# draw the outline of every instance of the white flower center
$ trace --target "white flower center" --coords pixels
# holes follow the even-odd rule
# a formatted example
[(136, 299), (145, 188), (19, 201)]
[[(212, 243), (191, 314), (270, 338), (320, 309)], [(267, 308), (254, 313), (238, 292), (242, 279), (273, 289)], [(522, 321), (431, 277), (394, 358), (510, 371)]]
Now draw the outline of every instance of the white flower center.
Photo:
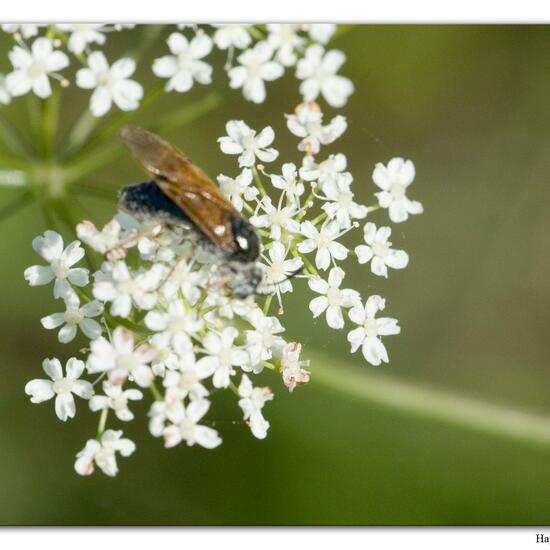
[(117, 367), (121, 369), (129, 372), (133, 370), (137, 363), (136, 359), (133, 354), (122, 354), (117, 357), (116, 363)]
[(170, 319), (168, 330), (173, 333), (180, 332), (185, 332), (187, 329), (187, 318), (184, 316), (175, 316)]
[(232, 363), (232, 349), (230, 348), (225, 348), (219, 351), (218, 358), (221, 366), (224, 367), (231, 367)]
[(348, 210), (353, 202), (353, 194), (350, 192), (344, 192), (339, 194), (337, 201), (340, 206)]
[(53, 383), (53, 388), (54, 392), (58, 394), (71, 392), (71, 391), (73, 387), (73, 383), (74, 381), (67, 378), (63, 378), (58, 380)]
[(401, 199), (405, 196), (406, 192), (405, 187), (397, 183), (394, 183), (391, 187), (390, 191), (394, 199), (397, 200)]
[(68, 276), (69, 268), (61, 259), (51, 261), (51, 268), (57, 279), (64, 279)]
[(249, 74), (249, 78), (258, 77), (262, 66), (256, 59), (254, 59), (247, 64), (247, 69)]
[(84, 315), (81, 312), (79, 308), (69, 308), (64, 314), (64, 318), (66, 324), (72, 325), (76, 325), (80, 323), (84, 319)]
[(315, 238), (317, 245), (318, 248), (328, 247), (332, 242), (332, 240), (321, 233), (319, 233)]
[(377, 337), (378, 333), (377, 322), (375, 318), (367, 318), (364, 323), (364, 327), (365, 331), (367, 337)]
[(187, 443), (191, 445), (195, 443), (195, 433), (196, 423), (192, 420), (188, 418), (184, 418), (180, 424), (180, 429), (182, 438), (187, 441)]
[(37, 78), (41, 76), (46, 73), (47, 73), (47, 69), (46, 64), (44, 60), (35, 60), (29, 68), (28, 73), (31, 78)]
[(101, 73), (100, 73), (97, 77), (98, 86), (109, 87), (110, 87), (113, 81), (112, 75), (111, 75), (110, 71), (105, 71)]
[(186, 370), (181, 373), (179, 384), (180, 388), (190, 390), (199, 382), (199, 378), (194, 370)]
[(335, 287), (330, 287), (328, 290), (327, 295), (328, 301), (330, 306), (340, 306), (341, 304), (341, 292), (339, 288)]
[(243, 149), (248, 150), (252, 150), (253, 152), (256, 148), (256, 142), (254, 134), (250, 133), (248, 134), (242, 138), (241, 143), (243, 147)]
[(383, 259), (387, 256), (389, 251), (389, 247), (387, 243), (386, 243), (377, 242), (373, 243), (372, 248), (373, 254)]
[(118, 289), (121, 294), (133, 295), (139, 290), (139, 286), (133, 279), (129, 279), (124, 281), (120, 281), (118, 284)]
[(124, 410), (127, 408), (127, 398), (122, 394), (116, 398), (112, 398), (112, 406), (115, 411), (119, 411)]
[(178, 55), (178, 65), (180, 70), (184, 71), (188, 71), (190, 69), (192, 62), (193, 64), (194, 59), (192, 55), (189, 50), (181, 51)]
[(280, 282), (286, 275), (283, 262), (275, 262), (270, 266), (266, 268), (266, 274), (269, 279), (273, 282)]
[(279, 210), (274, 210), (274, 211), (270, 213), (269, 217), (270, 219), (271, 225), (277, 225), (282, 226), (286, 221), (288, 217), (288, 216), (281, 211)]

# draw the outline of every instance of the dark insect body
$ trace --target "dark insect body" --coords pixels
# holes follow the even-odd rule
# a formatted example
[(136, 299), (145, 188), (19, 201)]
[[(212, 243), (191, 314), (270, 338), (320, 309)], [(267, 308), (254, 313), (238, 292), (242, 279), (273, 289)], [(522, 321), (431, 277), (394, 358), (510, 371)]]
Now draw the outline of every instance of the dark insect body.
[(256, 293), (262, 278), (262, 270), (256, 262), (260, 252), (260, 240), (253, 226), (246, 220), (200, 168), (191, 162), (181, 151), (158, 136), (139, 127), (128, 125), (119, 130), (121, 138), (132, 153), (141, 163), (152, 180), (124, 187), (120, 193), (119, 206), (139, 219), (156, 221), (185, 227), (195, 232), (215, 252), (231, 275), (229, 283), (235, 297), (243, 298)]

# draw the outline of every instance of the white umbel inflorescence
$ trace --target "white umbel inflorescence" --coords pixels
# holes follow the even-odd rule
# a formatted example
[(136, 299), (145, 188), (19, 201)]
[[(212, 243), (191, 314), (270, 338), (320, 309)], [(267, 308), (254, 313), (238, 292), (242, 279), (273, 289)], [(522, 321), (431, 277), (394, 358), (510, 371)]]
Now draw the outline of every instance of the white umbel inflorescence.
[[(390, 269), (402, 269), (409, 263), (409, 254), (390, 243), (391, 228), (371, 222), (373, 210), (397, 224), (422, 211), (422, 204), (407, 197), (416, 172), (411, 161), (398, 158), (374, 165), (374, 204), (362, 204), (363, 189), (355, 184), (345, 154), (325, 152), (349, 128), (345, 116), (325, 117), (317, 98), (334, 107), (343, 105), (353, 90), (352, 82), (337, 74), (345, 59), (341, 52), (323, 49), (334, 29), (332, 25), (217, 25), (209, 35), (203, 28), (180, 28), (168, 38), (169, 53), (155, 62), (154, 73), (165, 80), (165, 90), (181, 93), (198, 84), (209, 85), (212, 69), (205, 60), (214, 47), (227, 51), (231, 86), (241, 88), (247, 100), (264, 101), (267, 83), (295, 65), (305, 101), (286, 117), (286, 127), (296, 141), (297, 158), (280, 160), (274, 128), (253, 129), (244, 120), (229, 120), (218, 142), (221, 152), (235, 158), (235, 173), (216, 177), (222, 191), (255, 228), (263, 243), (258, 262), (264, 277), (258, 295), (235, 299), (221, 261), (187, 229), (150, 220), (145, 223), (119, 211), (102, 229), (85, 220), (76, 227), (77, 238), (66, 246), (61, 235), (50, 229), (32, 242), (41, 262), (26, 269), (24, 275), (30, 286), (53, 285), (53, 295), (62, 304), (40, 320), (45, 329), (55, 330), (60, 343), (78, 342), (80, 356), (69, 359), (64, 370), (58, 358), (44, 359), (43, 368), (49, 379), (30, 380), (25, 389), (34, 404), (55, 398), (55, 413), (62, 422), (74, 417), (85, 399), (98, 418), (98, 432), (76, 456), (75, 471), (88, 476), (97, 467), (110, 477), (118, 473), (117, 458), (132, 455), (136, 445), (111, 423), (126, 423), (139, 417), (140, 402), (147, 402), (149, 432), (167, 447), (197, 445), (211, 450), (222, 443), (223, 430), (218, 430), (217, 396), (228, 392), (234, 395), (235, 411), (257, 439), (265, 438), (271, 425), (265, 417), (275, 393), (264, 384), (270, 373), (290, 391), (310, 381), (309, 361), (300, 358), (302, 347), (287, 334), (282, 323), (283, 301), (296, 290), (307, 293), (310, 313), (334, 330), (345, 331), (353, 353), (360, 349), (365, 360), (375, 366), (389, 360), (384, 338), (401, 332), (396, 318), (379, 316), (387, 304), (380, 295), (362, 296), (368, 285), (353, 289), (346, 277), (346, 265), (362, 264), (365, 276), (387, 277)], [(110, 63), (97, 48), (105, 43), (108, 26), (56, 26), (63, 45), (86, 63), (77, 73), (77, 83), (92, 91), (91, 112), (99, 116), (115, 105), (124, 110), (137, 108), (143, 91), (132, 78), (136, 63), (127, 57)], [(39, 34), (43, 28), (9, 28), (20, 44), (12, 57), (17, 75), (0, 79), (0, 103), (31, 90), (44, 96), (66, 56)], [(23, 39), (45, 40), (27, 51)]]
[[(269, 24), (265, 25), (225, 24), (221, 25), (166, 25), (164, 39), (167, 48), (165, 54), (155, 59), (148, 69), (163, 82), (165, 92), (187, 93), (197, 84), (201, 86), (211, 86), (216, 71), (225, 71), (229, 88), (240, 91), (245, 100), (255, 103), (262, 103), (266, 100), (271, 82), (282, 78), (286, 73), (295, 78), (297, 88), (306, 102), (322, 96), (332, 107), (342, 107), (354, 90), (351, 80), (339, 74), (345, 59), (343, 52), (333, 49), (325, 50), (325, 46), (336, 30), (336, 26), (331, 24)], [(72, 84), (68, 77), (72, 68), (76, 76), (74, 83), (78, 89), (92, 90), (89, 100), (89, 110), (94, 117), (103, 117), (115, 106), (124, 111), (131, 111), (138, 108), (147, 91), (133, 76), (140, 56), (140, 47), (136, 48), (130, 57), (108, 60), (103, 49), (109, 45), (113, 33), (139, 32), (135, 25), (115, 25), (91, 23), (64, 23), (60, 24), (3, 24), (0, 29), (14, 37), (15, 44), (9, 53), (11, 71), (0, 75), (0, 104), (8, 104), (12, 98), (32, 93), (41, 98), (46, 98), (53, 94), (52, 82), (57, 81), (63, 88)], [(217, 49), (228, 55), (222, 67), (217, 67), (213, 59)], [(146, 29), (137, 42), (147, 44), (148, 36)]]

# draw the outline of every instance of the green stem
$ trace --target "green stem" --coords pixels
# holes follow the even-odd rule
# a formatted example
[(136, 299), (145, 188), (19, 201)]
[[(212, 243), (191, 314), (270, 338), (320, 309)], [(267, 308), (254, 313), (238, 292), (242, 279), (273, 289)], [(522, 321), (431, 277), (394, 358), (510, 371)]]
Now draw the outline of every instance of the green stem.
[(218, 108), (222, 104), (223, 96), (221, 92), (212, 92), (195, 102), (183, 106), (182, 108), (160, 118), (158, 122), (151, 125), (154, 130), (162, 133), (166, 133), (179, 127), (184, 126), (196, 120)]
[(0, 115), (0, 140), (9, 152), (17, 156), (27, 158), (31, 156), (31, 152), (19, 132), (15, 126), (4, 117)]
[[(87, 154), (82, 154), (83, 150), (88, 148), (90, 141), (67, 167), (66, 174), (66, 182), (71, 183), (81, 179), (99, 168), (112, 162), (122, 154), (124, 149), (110, 142), (104, 146)], [(152, 125), (154, 129), (162, 133), (167, 132), (174, 128), (183, 126), (207, 114), (220, 105), (222, 100), (221, 94), (214, 92), (193, 103), (185, 106), (181, 109), (174, 112), (168, 117), (161, 118), (156, 125)], [(91, 141), (96, 141), (116, 128), (118, 129), (129, 115), (125, 112), (122, 117), (118, 117), (93, 137)], [(153, 96), (148, 96), (151, 101)], [(162, 86), (159, 93), (162, 93)]]
[[(119, 112), (112, 117), (109, 122), (105, 123), (93, 134), (99, 122), (103, 122), (104, 118), (91, 116), (90, 120), (81, 122), (82, 126), (87, 126), (82, 128), (82, 135), (73, 147), (69, 146), (70, 135), (66, 143), (62, 157), (72, 161), (86, 157), (89, 153), (96, 145), (100, 145), (110, 134), (135, 117), (137, 111), (131, 111), (127, 112)], [(163, 83), (159, 83), (147, 92), (141, 102), (139, 111), (142, 112), (147, 106), (161, 95), (164, 89)], [(87, 116), (83, 113), (80, 118)]]
[(493, 436), (546, 447), (550, 447), (550, 417), (490, 403), (419, 383), (399, 380), (394, 376), (373, 372), (367, 365), (343, 366), (341, 359), (330, 360), (320, 355), (310, 354), (312, 361), (313, 382), (324, 386), (332, 392), (337, 391), (351, 397), (355, 397), (365, 403), (392, 410), (399, 414), (415, 416), (455, 427)]
[(52, 158), (55, 148), (55, 140), (58, 126), (60, 99), (60, 92), (57, 87), (52, 90), (51, 96), (41, 101), (41, 118), (40, 123), (42, 151), (45, 158)]
[(98, 440), (100, 440), (102, 435), (105, 430), (107, 418), (108, 417), (109, 409), (107, 408), (102, 410), (98, 426), (97, 437)]
[(149, 387), (149, 388), (153, 396), (156, 401), (163, 401), (164, 397), (160, 391), (159, 391), (154, 382), (153, 381)]
[(40, 138), (40, 126), (41, 112), (40, 105), (37, 98), (34, 94), (27, 94), (27, 112), (29, 123), (30, 142), (33, 146), (33, 153), (39, 154), (41, 141)]
[(267, 196), (268, 195), (266, 191), (256, 166), (252, 166), (253, 177), (256, 184), (263, 196)]
[(0, 209), (0, 222), (4, 221), (23, 207), (32, 199), (32, 194), (29, 192), (23, 192), (16, 197), (11, 201)]

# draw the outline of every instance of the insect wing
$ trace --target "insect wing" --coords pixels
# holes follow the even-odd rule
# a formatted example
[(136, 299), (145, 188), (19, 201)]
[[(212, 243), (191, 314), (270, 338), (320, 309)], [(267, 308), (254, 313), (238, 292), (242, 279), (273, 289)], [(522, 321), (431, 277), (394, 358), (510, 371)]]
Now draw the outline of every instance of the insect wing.
[(233, 205), (219, 190), (202, 170), (192, 162), (178, 149), (158, 136), (139, 127), (128, 125), (120, 129), (120, 137), (132, 153), (140, 162), (164, 194), (182, 209), (198, 228), (216, 245), (229, 252), (234, 246), (231, 222), (231, 215), (241, 216)]

